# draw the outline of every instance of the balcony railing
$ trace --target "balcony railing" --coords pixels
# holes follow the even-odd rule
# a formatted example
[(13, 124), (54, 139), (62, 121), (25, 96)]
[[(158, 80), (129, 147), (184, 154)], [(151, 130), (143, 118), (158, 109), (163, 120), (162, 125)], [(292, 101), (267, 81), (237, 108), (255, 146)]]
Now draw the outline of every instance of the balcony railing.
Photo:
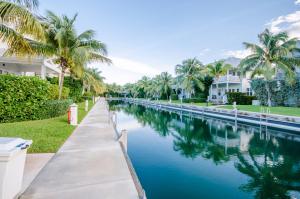
[[(240, 83), (240, 77), (238, 76), (228, 75), (228, 79), (227, 80), (227, 76), (221, 76), (218, 81), (218, 83), (228, 83), (226, 82), (231, 83)], [(213, 84), (217, 83), (216, 79), (215, 78), (213, 83), (215, 83)]]

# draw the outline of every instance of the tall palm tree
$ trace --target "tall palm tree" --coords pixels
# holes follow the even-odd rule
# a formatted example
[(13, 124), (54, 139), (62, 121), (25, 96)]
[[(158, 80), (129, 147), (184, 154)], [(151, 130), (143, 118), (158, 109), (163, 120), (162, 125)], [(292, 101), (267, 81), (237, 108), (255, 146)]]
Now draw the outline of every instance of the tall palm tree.
[(25, 49), (29, 52), (31, 50), (29, 45), (24, 35), (26, 35), (34, 39), (39, 40), (45, 40), (44, 30), (38, 18), (32, 13), (38, 6), (38, 0), (0, 0), (0, 37), (1, 41), (8, 45), (8, 47), (15, 46)]
[(219, 78), (222, 76), (226, 75), (228, 70), (231, 69), (232, 66), (229, 64), (227, 64), (223, 61), (218, 61), (212, 64), (207, 65), (208, 73), (211, 77), (213, 77), (216, 83), (216, 88), (218, 93), (219, 87)]
[[(61, 68), (61, 73), (59, 85), (59, 99), (61, 98), (62, 88), (63, 88), (64, 76), (67, 71), (79, 77), (82, 76), (84, 67), (88, 63), (94, 61), (99, 61), (109, 63), (112, 61), (106, 57), (107, 52), (105, 44), (101, 42), (94, 39), (95, 33), (93, 30), (88, 30), (78, 35), (75, 29), (74, 25), (77, 15), (77, 14), (70, 18), (66, 16), (59, 17), (52, 12), (51, 11), (47, 11), (46, 17), (43, 21), (43, 25), (45, 29), (46, 42), (35, 41), (28, 39), (27, 40), (32, 50), (31, 55), (40, 55), (52, 57), (55, 63), (59, 64)], [(11, 47), (8, 51), (9, 54), (19, 53), (28, 54), (27, 50), (16, 46)]]
[(159, 76), (159, 90), (162, 92), (160, 93), (166, 95), (167, 99), (169, 99), (171, 94), (172, 88), (173, 79), (171, 75), (167, 72), (162, 72)]
[(246, 49), (250, 49), (253, 53), (241, 61), (240, 66), (244, 71), (252, 71), (252, 77), (255, 77), (257, 75), (262, 76), (266, 81), (266, 87), (268, 102), (268, 106), (272, 106), (271, 99), (271, 95), (270, 88), (268, 82), (276, 76), (278, 71), (281, 71), (285, 73), (286, 80), (291, 83), (293, 83), (295, 76), (295, 67), (300, 65), (300, 58), (295, 57), (294, 53), (295, 51), (300, 52), (300, 50), (297, 46), (297, 39), (295, 38), (289, 39), (287, 32), (281, 32), (277, 34), (272, 34), (267, 28), (264, 32), (258, 35), (259, 40), (260, 44), (255, 44), (244, 42)]
[(198, 87), (202, 90), (204, 90), (204, 85), (202, 81), (200, 81), (204, 78), (205, 74), (205, 69), (200, 61), (195, 58), (191, 59), (184, 60), (181, 64), (176, 65), (175, 70), (175, 71), (182, 86), (182, 90), (186, 90), (184, 91), (187, 92), (187, 97), (190, 98), (194, 91), (196, 87)]

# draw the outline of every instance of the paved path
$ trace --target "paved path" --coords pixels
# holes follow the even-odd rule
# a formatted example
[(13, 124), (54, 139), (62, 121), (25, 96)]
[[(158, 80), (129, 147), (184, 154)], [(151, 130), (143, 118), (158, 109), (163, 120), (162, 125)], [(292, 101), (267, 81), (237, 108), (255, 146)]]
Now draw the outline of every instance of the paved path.
[(108, 121), (108, 112), (106, 108), (104, 100), (99, 100), (66, 142), (42, 170), (29, 187), (21, 197), (23, 199), (61, 199), (75, 199), (79, 198), (98, 199), (137, 199), (138, 195), (123, 153), (119, 143), (114, 140), (115, 134), (113, 127)]

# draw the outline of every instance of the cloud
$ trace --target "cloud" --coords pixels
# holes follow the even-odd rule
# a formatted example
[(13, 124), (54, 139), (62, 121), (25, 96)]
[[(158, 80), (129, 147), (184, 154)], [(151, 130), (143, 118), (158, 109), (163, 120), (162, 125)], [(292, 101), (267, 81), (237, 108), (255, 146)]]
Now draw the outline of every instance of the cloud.
[[(106, 78), (105, 82), (110, 83), (116, 83), (122, 85), (126, 84), (127, 83), (133, 83), (140, 79), (144, 75), (152, 77), (160, 73), (161, 73), (161, 71), (144, 63), (134, 60), (125, 58), (117, 57), (110, 57), (112, 60), (113, 64), (109, 66), (101, 65), (100, 68), (101, 72), (102, 70), (102, 75)], [(92, 65), (95, 66), (95, 62), (94, 64), (90, 64)]]
[(226, 57), (234, 57), (242, 59), (246, 57), (251, 54), (251, 51), (248, 49), (244, 49), (246, 50), (233, 50), (225, 51), (224, 54)]
[(296, 5), (300, 5), (300, 0), (296, 0), (295, 3)]
[[(277, 33), (283, 31), (287, 31), (290, 37), (295, 37), (300, 38), (300, 11), (296, 11), (287, 15), (280, 16), (274, 19), (270, 22), (266, 24), (267, 26), (272, 32)], [(300, 0), (297, 0), (295, 3), (300, 5)]]

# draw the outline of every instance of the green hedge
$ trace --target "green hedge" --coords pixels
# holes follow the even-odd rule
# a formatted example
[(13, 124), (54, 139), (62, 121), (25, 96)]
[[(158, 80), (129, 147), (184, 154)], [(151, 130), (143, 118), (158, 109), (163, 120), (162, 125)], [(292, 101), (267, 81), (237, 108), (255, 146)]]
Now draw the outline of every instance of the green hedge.
[(174, 100), (178, 100), (178, 95), (176, 94), (171, 94), (171, 99)]
[(185, 103), (201, 103), (206, 102), (206, 99), (204, 98), (192, 98), (188, 99), (183, 99), (182, 102)]
[(40, 119), (35, 113), (39, 111), (42, 105), (48, 100), (49, 94), (49, 84), (48, 82), (37, 77), (30, 77), (10, 75), (0, 75), (0, 122), (7, 122), (29, 120)]
[(37, 77), (32, 77), (9, 75), (0, 75), (0, 123), (7, 122), (12, 122), (30, 120), (44, 119), (58, 116), (66, 113), (68, 106), (73, 102), (70, 100), (51, 100), (51, 86), (48, 82)]
[(228, 102), (229, 104), (233, 104), (233, 102), (235, 102), (239, 105), (252, 105), (252, 100), (254, 100), (257, 98), (254, 96), (248, 96), (244, 93), (238, 92), (229, 92), (228, 94), (227, 92), (227, 96)]
[(70, 99), (66, 100), (50, 100), (44, 103), (40, 110), (36, 113), (39, 117), (39, 119), (45, 119), (49, 118), (56, 117), (63, 115), (67, 113), (69, 106), (74, 102)]

